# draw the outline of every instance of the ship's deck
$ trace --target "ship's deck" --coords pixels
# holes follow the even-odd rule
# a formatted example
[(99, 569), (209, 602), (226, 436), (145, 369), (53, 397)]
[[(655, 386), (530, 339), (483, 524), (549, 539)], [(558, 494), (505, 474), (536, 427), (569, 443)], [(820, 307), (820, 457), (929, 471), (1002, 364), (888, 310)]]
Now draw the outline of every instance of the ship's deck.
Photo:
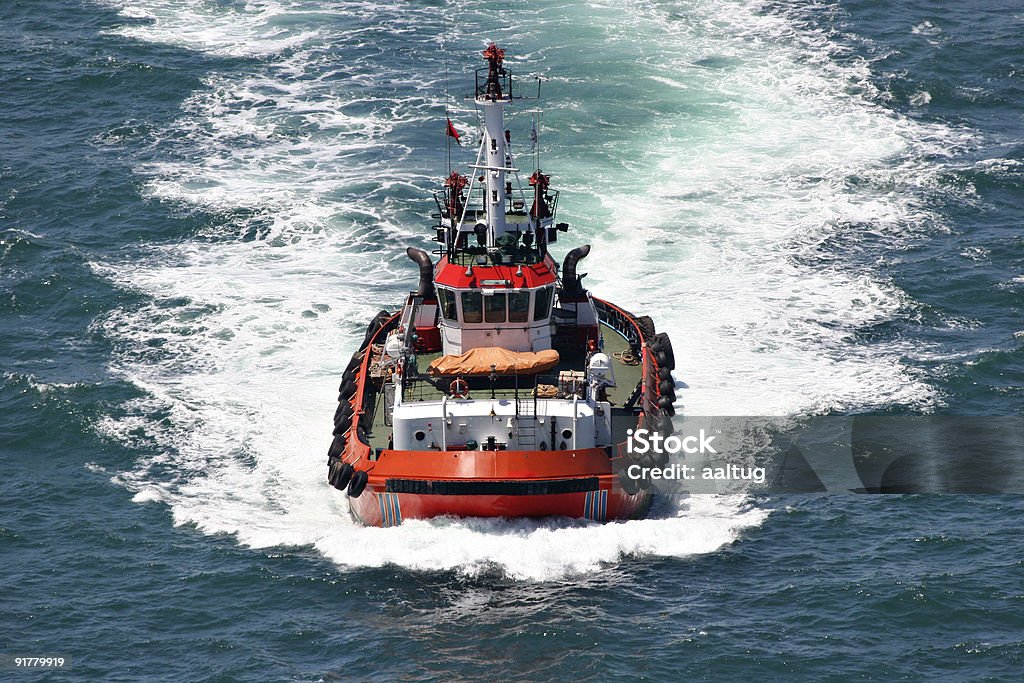
[[(475, 378), (472, 386), (471, 397), (490, 398), (492, 394), (497, 398), (533, 398), (535, 385), (556, 384), (559, 373), (563, 371), (585, 372), (585, 352), (581, 350), (577, 353), (561, 351), (558, 365), (551, 370), (538, 376), (524, 376), (515, 380), (507, 377), (500, 378), (492, 389), (487, 378)], [(623, 357), (629, 358), (630, 346), (626, 339), (603, 322), (601, 328), (604, 343), (603, 350), (610, 358), (617, 386), (607, 388), (607, 398), (614, 408), (620, 408), (629, 400), (641, 378), (643, 368), (639, 363), (631, 365), (623, 361)], [(387, 448), (392, 428), (386, 422), (386, 392), (377, 392), (374, 403), (369, 438), (371, 447), (375, 449)], [(404, 401), (436, 401), (442, 398), (445, 392), (437, 387), (447, 388), (450, 380), (446, 378), (432, 381), (425, 379), (408, 382), (403, 398)], [(417, 355), (417, 365), (422, 371), (443, 354), (439, 353)], [(537, 401), (546, 400), (538, 396)]]

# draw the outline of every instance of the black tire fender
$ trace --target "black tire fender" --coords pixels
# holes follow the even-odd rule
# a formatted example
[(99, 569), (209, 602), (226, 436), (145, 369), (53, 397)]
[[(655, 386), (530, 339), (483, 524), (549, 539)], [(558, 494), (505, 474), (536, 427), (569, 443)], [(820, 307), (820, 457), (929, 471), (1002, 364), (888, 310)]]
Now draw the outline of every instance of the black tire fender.
[(349, 463), (342, 463), (333, 469), (329, 478), (330, 484), (336, 489), (343, 492), (349, 484), (354, 472), (354, 468)]
[(650, 316), (639, 316), (634, 319), (634, 321), (639, 329), (640, 329), (643, 340), (645, 341), (655, 336), (656, 329), (654, 322)]
[(342, 376), (342, 385), (346, 382), (354, 381), (358, 374), (364, 355), (362, 352), (357, 351), (352, 357)]
[(349, 400), (357, 392), (357, 386), (355, 382), (348, 382), (341, 386), (339, 394), (339, 402), (344, 402)]
[(355, 471), (348, 485), (348, 495), (352, 498), (358, 498), (364, 491), (368, 481), (368, 476), (365, 471), (359, 470), (361, 471)]
[(674, 352), (670, 338), (666, 333), (662, 332), (655, 335), (654, 345), (656, 346), (658, 351), (665, 353), (670, 365), (674, 370), (675, 362)]
[[(667, 413), (660, 416), (657, 421), (657, 430), (664, 436), (671, 435), (675, 430), (673, 421), (671, 418), (670, 414)], [(671, 414), (674, 414), (674, 408)]]
[(343, 415), (335, 424), (333, 432), (334, 435), (341, 435), (347, 432), (351, 426), (352, 419), (350, 414), (348, 415)]
[(336, 425), (343, 416), (351, 416), (353, 413), (353, 409), (349, 401), (340, 401), (334, 416), (334, 422)]
[(628, 468), (622, 468), (619, 473), (619, 482), (624, 492), (628, 495), (636, 495), (641, 489), (638, 481), (628, 476), (627, 471)]
[(369, 324), (363, 341), (360, 347), (360, 350), (365, 349), (370, 343), (375, 334), (383, 327), (385, 323), (392, 316), (387, 310), (380, 310)]

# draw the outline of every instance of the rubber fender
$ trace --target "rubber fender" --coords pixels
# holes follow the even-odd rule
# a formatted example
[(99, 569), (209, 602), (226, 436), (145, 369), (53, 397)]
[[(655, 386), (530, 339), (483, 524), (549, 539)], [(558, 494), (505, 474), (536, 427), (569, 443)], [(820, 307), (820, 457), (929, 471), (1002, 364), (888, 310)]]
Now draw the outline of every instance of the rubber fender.
[(354, 381), (359, 371), (364, 355), (362, 352), (357, 351), (352, 357), (342, 376), (342, 385), (346, 382)]
[(643, 466), (648, 467), (657, 468), (664, 467), (669, 461), (669, 453), (664, 449), (653, 449), (643, 457)]
[(659, 367), (658, 371), (658, 375), (659, 379), (663, 381), (667, 380), (671, 380), (671, 371), (666, 367)]
[(655, 360), (657, 361), (659, 368), (664, 367), (674, 371), (675, 368), (674, 359), (665, 352), (663, 351), (655, 351)]
[(347, 415), (343, 415), (339, 420), (335, 422), (335, 426), (332, 433), (335, 435), (342, 435), (350, 429), (352, 420), (351, 414)]
[(334, 422), (336, 425), (342, 417), (346, 415), (351, 416), (353, 412), (353, 409), (349, 401), (340, 401), (334, 416)]
[(357, 387), (356, 382), (350, 382), (342, 385), (339, 395), (339, 402), (343, 402), (348, 400), (356, 393)]
[(642, 338), (645, 342), (655, 336), (656, 330), (653, 319), (649, 316), (637, 316), (634, 320), (641, 332)]
[(670, 380), (662, 380), (659, 384), (659, 393), (662, 395), (667, 395), (674, 392), (675, 384)]
[(624, 468), (619, 471), (619, 482), (624, 492), (628, 495), (634, 495), (639, 492), (641, 488), (638, 481), (628, 476), (627, 471), (628, 468)]
[(386, 310), (380, 310), (369, 324), (363, 341), (360, 347), (360, 350), (365, 349), (370, 343), (373, 337), (377, 332), (392, 315)]
[(328, 452), (328, 457), (339, 457), (345, 449), (346, 441), (344, 435), (339, 435), (334, 437)]
[(354, 469), (349, 463), (342, 463), (341, 465), (333, 469), (330, 482), (333, 487), (340, 491), (344, 491), (349, 484), (354, 473)]
[(675, 411), (673, 403), (666, 397), (662, 397), (659, 401), (659, 406), (660, 410), (663, 415), (671, 416), (675, 415)]
[[(666, 414), (658, 418), (657, 426), (659, 433), (666, 437), (675, 432), (674, 424), (670, 416)], [(674, 415), (674, 408), (673, 413)]]
[(675, 365), (675, 359), (674, 352), (670, 338), (666, 333), (659, 333), (655, 335), (654, 342), (658, 350), (666, 354), (669, 361), (669, 366), (674, 369)]
[(355, 471), (348, 485), (348, 495), (352, 498), (358, 498), (364, 491), (368, 481), (368, 476), (365, 471), (359, 470), (361, 471)]
[(350, 403), (347, 401), (343, 401), (336, 412), (335, 417), (333, 421), (336, 426), (338, 424), (343, 420), (347, 418), (351, 419), (353, 415), (353, 410)]

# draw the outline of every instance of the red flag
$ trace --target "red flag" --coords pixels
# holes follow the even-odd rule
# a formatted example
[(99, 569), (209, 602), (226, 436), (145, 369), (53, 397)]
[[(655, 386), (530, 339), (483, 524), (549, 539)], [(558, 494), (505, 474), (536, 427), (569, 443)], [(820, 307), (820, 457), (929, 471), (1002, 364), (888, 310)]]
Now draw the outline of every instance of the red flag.
[(449, 118), (447, 121), (447, 129), (446, 133), (448, 137), (453, 137), (461, 147), (460, 135), (457, 131)]

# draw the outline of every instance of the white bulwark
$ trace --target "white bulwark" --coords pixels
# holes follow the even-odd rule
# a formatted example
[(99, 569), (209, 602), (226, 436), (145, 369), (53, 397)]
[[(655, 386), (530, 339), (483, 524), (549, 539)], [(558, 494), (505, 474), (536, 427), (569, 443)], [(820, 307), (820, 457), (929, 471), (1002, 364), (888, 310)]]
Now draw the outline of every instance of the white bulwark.
[[(537, 415), (517, 413), (516, 398), (476, 398), (471, 400), (452, 399), (404, 403), (395, 406), (393, 417), (394, 448), (401, 450), (443, 450), (464, 447), (493, 449), (487, 445), (492, 438), (495, 450), (566, 450), (611, 446), (611, 409), (609, 403), (581, 400), (544, 399), (536, 402)], [(520, 410), (526, 401), (520, 399)]]

